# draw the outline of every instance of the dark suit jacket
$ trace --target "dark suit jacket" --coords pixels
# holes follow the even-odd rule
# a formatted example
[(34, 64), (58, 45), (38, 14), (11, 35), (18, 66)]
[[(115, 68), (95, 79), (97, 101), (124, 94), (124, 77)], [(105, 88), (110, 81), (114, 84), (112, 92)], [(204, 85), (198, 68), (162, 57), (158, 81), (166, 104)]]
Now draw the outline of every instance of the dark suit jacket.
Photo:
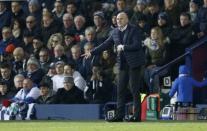
[[(111, 47), (112, 47), (113, 43), (115, 45), (115, 49), (118, 45), (122, 44), (124, 45), (124, 49), (123, 53), (130, 68), (135, 68), (145, 64), (145, 58), (144, 53), (142, 49), (141, 42), (141, 36), (139, 28), (133, 25), (129, 24), (128, 25), (124, 35), (124, 38), (121, 38), (120, 32), (118, 28), (113, 29), (113, 31), (107, 40), (106, 40), (101, 44), (93, 50), (92, 50), (91, 54), (94, 55), (95, 55)], [(117, 55), (118, 58), (117, 58), (119, 65), (120, 68), (122, 63), (121, 61), (120, 56), (120, 55)]]

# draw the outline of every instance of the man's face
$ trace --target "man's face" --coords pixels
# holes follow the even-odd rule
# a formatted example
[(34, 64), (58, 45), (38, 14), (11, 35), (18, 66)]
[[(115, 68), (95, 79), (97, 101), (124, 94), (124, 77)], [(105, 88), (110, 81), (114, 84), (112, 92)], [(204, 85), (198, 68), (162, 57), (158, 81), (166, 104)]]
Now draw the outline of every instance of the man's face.
[(23, 58), (22, 53), (16, 52), (12, 54), (14, 55), (13, 56), (15, 60), (16, 61), (21, 61)]
[(72, 76), (73, 74), (73, 69), (70, 67), (72, 66), (66, 65), (64, 67), (64, 74), (67, 75)]
[(31, 63), (27, 65), (27, 71), (29, 72), (33, 72), (38, 69), (38, 66), (35, 64), (31, 64)]
[(108, 51), (103, 51), (102, 55), (103, 59), (107, 60), (109, 58), (109, 54)]
[(73, 89), (71, 88), (75, 85), (73, 83), (65, 82), (64, 81), (64, 86), (65, 90), (70, 91), (68, 90)]
[(70, 18), (70, 16), (64, 15), (63, 18), (63, 23), (65, 28), (67, 28), (71, 27), (73, 23), (73, 19)]
[(166, 24), (166, 20), (159, 18), (158, 21), (158, 25), (160, 26), (164, 26)]
[(68, 5), (67, 6), (66, 11), (71, 14), (73, 14), (76, 10), (76, 9), (75, 5), (71, 4), (70, 4)]
[(47, 96), (49, 93), (49, 88), (47, 87), (41, 87), (40, 90), (41, 96)]
[(56, 65), (55, 69), (57, 74), (59, 74), (59, 75), (64, 73), (64, 65), (63, 64), (59, 64), (57, 65)]
[(51, 20), (53, 19), (48, 16), (43, 16), (43, 26), (45, 27), (49, 27), (51, 24), (53, 20)]
[(26, 18), (26, 26), (28, 29), (32, 29), (35, 25), (36, 23), (35, 22), (35, 18), (32, 16), (30, 16)]
[(55, 8), (55, 10), (57, 13), (61, 13), (63, 9), (63, 4), (59, 2), (56, 2), (54, 6)]
[(186, 16), (182, 16), (181, 14), (180, 19), (180, 23), (182, 27), (184, 27), (190, 23), (190, 19)]
[(101, 26), (103, 22), (102, 18), (98, 16), (94, 16), (94, 24), (97, 26)]
[(4, 11), (5, 7), (5, 4), (2, 2), (0, 2), (0, 12)]
[(119, 10), (124, 10), (124, 9), (126, 5), (124, 1), (125, 0), (118, 0), (116, 4), (118, 10), (121, 11)]
[(37, 11), (38, 9), (38, 7), (32, 4), (29, 4), (28, 7), (30, 13), (33, 13)]
[(37, 40), (38, 39), (33, 39), (33, 47), (34, 49), (38, 49), (42, 46), (41, 41)]
[(80, 50), (72, 48), (71, 50), (73, 59), (75, 60), (79, 59), (81, 54), (80, 51)]
[(4, 94), (7, 92), (7, 86), (5, 85), (0, 85), (0, 91), (3, 95)]
[(64, 50), (61, 48), (56, 48), (58, 47), (54, 48), (54, 53), (55, 57), (62, 57), (60, 56), (64, 55)]
[(74, 22), (77, 29), (81, 29), (84, 25), (85, 24), (83, 20), (81, 19), (83, 18), (78, 17), (77, 20), (76, 18)]
[(20, 88), (24, 87), (23, 86), (23, 82), (24, 78), (18, 77), (20, 78), (16, 78), (14, 81), (14, 84), (17, 89)]
[(23, 82), (23, 88), (26, 90), (28, 90), (32, 88), (33, 86), (33, 82), (29, 79), (24, 79)]
[(117, 16), (117, 23), (118, 27), (121, 27), (122, 28), (128, 24), (128, 18), (126, 14), (127, 13), (119, 13)]
[(3, 79), (9, 79), (10, 78), (11, 70), (7, 68), (1, 68), (0, 71), (1, 71), (1, 75)]
[(19, 3), (17, 2), (12, 2), (11, 4), (11, 8), (13, 13), (18, 13), (20, 11), (21, 7)]
[(7, 39), (11, 38), (12, 34), (10, 29), (4, 29), (3, 28), (2, 33), (3, 40), (9, 40)]
[(45, 51), (40, 51), (39, 56), (40, 62), (47, 62), (49, 58), (49, 56), (47, 52)]

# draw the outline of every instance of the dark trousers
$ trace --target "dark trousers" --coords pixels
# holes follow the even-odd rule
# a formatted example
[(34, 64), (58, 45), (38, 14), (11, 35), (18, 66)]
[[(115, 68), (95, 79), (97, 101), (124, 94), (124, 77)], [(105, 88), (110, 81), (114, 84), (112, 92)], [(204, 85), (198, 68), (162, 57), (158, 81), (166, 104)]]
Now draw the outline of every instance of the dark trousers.
[(133, 97), (134, 112), (134, 116), (139, 119), (141, 119), (141, 103), (140, 96), (141, 78), (141, 65), (140, 67), (134, 68), (133, 69), (127, 68), (120, 70), (119, 75), (118, 85), (117, 90), (117, 116), (123, 118), (125, 114), (125, 108), (126, 92), (128, 85), (131, 93)]

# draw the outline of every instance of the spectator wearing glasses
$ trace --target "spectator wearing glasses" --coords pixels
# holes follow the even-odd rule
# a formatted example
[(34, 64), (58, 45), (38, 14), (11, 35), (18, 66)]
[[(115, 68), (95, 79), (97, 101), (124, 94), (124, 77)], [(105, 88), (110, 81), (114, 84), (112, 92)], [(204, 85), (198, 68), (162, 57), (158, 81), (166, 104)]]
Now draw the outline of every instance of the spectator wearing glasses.
[(26, 33), (27, 32), (34, 34), (38, 34), (36, 35), (40, 34), (41, 30), (40, 27), (38, 27), (37, 21), (35, 17), (31, 15), (29, 15), (28, 17), (27, 15), (26, 22), (26, 28), (24, 32)]

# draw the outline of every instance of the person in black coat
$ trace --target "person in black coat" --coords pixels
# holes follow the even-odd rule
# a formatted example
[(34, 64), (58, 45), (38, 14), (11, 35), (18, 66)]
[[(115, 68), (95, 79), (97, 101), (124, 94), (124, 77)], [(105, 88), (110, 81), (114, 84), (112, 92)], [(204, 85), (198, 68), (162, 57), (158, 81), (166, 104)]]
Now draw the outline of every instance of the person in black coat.
[[(4, 1), (0, 1), (0, 7), (1, 5), (0, 12), (0, 22), (1, 20), (0, 25), (0, 32), (4, 26), (9, 26), (11, 22), (11, 14), (6, 8), (5, 2)], [(1, 36), (1, 31), (0, 33), (0, 38)]]
[(67, 76), (65, 77), (64, 78), (64, 88), (62, 88), (58, 89), (57, 94), (56, 92), (55, 103), (58, 104), (78, 104), (85, 103), (83, 92), (75, 86), (73, 77)]
[(1, 105), (4, 100), (8, 100), (14, 97), (15, 94), (13, 92), (9, 92), (8, 87), (6, 83), (2, 81), (0, 81), (0, 103)]
[(126, 121), (138, 121), (138, 123), (141, 119), (141, 111), (140, 94), (141, 70), (143, 66), (145, 63), (145, 59), (144, 53), (142, 49), (141, 42), (141, 36), (139, 28), (133, 25), (129, 24), (128, 15), (124, 12), (120, 12), (117, 16), (117, 22), (118, 28), (113, 29), (113, 31), (109, 38), (100, 45), (89, 52), (82, 55), (88, 58), (92, 56), (90, 55), (94, 55), (98, 54), (107, 49), (114, 45), (117, 51), (117, 61), (119, 65), (119, 78), (117, 90), (117, 113), (114, 118), (110, 119), (109, 122), (118, 122), (123, 121), (123, 120), (125, 113), (125, 101), (126, 101), (125, 97), (128, 84), (130, 85), (130, 90), (132, 94), (133, 98), (134, 106), (135, 111), (133, 116), (129, 119)]
[(172, 43), (170, 48), (172, 52), (169, 54), (171, 54), (173, 59), (174, 59), (178, 57), (184, 53), (185, 53), (185, 49), (190, 46), (195, 42), (196, 38), (194, 29), (191, 23), (191, 19), (189, 14), (187, 13), (182, 13), (180, 16), (180, 26), (172, 31), (169, 36)]
[(54, 98), (53, 93), (51, 88), (50, 90), (50, 86), (46, 83), (41, 83), (40, 86), (40, 91), (41, 95), (37, 98), (36, 103), (39, 104), (53, 104), (54, 102)]
[(24, 72), (23, 73), (24, 76), (30, 78), (35, 84), (39, 85), (44, 75), (45, 75), (44, 72), (40, 67), (39, 63), (35, 57), (30, 57), (28, 61), (27, 62), (27, 70)]

